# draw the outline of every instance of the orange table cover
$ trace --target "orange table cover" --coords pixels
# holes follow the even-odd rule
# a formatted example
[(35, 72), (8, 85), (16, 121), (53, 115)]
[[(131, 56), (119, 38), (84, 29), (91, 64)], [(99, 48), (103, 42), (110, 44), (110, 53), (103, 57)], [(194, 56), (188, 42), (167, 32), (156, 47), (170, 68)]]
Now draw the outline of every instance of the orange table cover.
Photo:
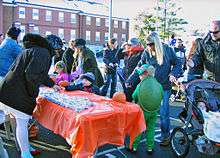
[(97, 147), (109, 143), (109, 144), (122, 145), (124, 144), (124, 139), (126, 135), (130, 135), (130, 147), (135, 137), (146, 129), (143, 113), (139, 106), (133, 103), (129, 103), (123, 104), (104, 97), (89, 93), (81, 91), (72, 91), (70, 92), (62, 91), (62, 93), (65, 93), (71, 96), (81, 96), (87, 97), (90, 101), (95, 103), (97, 105), (90, 108), (79, 113), (76, 113), (74, 110), (60, 106), (43, 98), (38, 97), (36, 107), (34, 111), (33, 116), (37, 119), (40, 124), (65, 138), (71, 146), (71, 151), (74, 158), (81, 158), (92, 157), (93, 154)]

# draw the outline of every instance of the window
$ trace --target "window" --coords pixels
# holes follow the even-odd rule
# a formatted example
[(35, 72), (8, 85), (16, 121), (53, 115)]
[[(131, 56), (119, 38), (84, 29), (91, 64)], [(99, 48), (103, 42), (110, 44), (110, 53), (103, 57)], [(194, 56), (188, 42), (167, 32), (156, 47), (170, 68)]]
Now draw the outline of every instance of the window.
[(58, 30), (58, 36), (62, 39), (64, 39), (64, 29), (60, 28)]
[(109, 19), (105, 19), (105, 26), (108, 27), (109, 27)]
[(76, 30), (71, 30), (70, 35), (71, 35), (70, 39), (71, 37), (71, 40), (75, 40), (76, 38)]
[(101, 19), (100, 18), (96, 18), (96, 26), (101, 26)]
[(125, 29), (126, 29), (126, 22), (124, 21), (122, 21), (122, 28)]
[(112, 37), (117, 39), (117, 35), (118, 37), (117, 33), (115, 33), (112, 35), (114, 36)]
[(48, 11), (47, 9), (46, 14), (46, 19), (45, 17), (46, 21), (52, 21), (52, 11)]
[(118, 28), (118, 21), (114, 20), (114, 28)]
[(109, 33), (105, 33), (105, 38), (104, 36), (105, 41), (108, 41)]
[(125, 42), (126, 40), (126, 34), (122, 34), (122, 41)]
[(39, 34), (39, 27), (38, 26), (34, 26), (33, 29), (33, 33), (38, 34)]
[(25, 8), (21, 7), (19, 7), (19, 18), (25, 19)]
[(91, 25), (91, 17), (87, 16), (86, 19), (86, 25)]
[(63, 23), (64, 21), (64, 13), (63, 12), (59, 12), (59, 22)]
[(20, 33), (20, 40), (23, 40), (23, 38), (25, 34), (25, 27), (26, 26), (22, 25), (20, 27), (21, 32)]
[(32, 19), (35, 20), (39, 20), (39, 10), (37, 9), (32, 9)]
[(46, 31), (45, 33), (46, 37), (47, 35), (51, 35), (53, 33), (50, 31)]
[(99, 42), (100, 40), (100, 32), (96, 32), (96, 40), (94, 41)]
[(89, 41), (90, 41), (91, 37), (91, 31), (86, 31), (86, 40)]
[(76, 22), (76, 14), (71, 14), (71, 23), (75, 24)]

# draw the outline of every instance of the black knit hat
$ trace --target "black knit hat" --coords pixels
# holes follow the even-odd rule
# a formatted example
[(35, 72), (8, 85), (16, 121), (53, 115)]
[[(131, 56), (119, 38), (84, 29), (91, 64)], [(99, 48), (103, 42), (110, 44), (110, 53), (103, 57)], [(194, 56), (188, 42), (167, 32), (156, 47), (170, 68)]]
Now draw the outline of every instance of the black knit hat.
[(10, 27), (7, 32), (7, 35), (12, 38), (12, 39), (17, 40), (18, 37), (21, 31), (19, 28), (15, 27)]
[(73, 46), (76, 47), (85, 46), (86, 45), (86, 41), (83, 39), (80, 38), (73, 41)]

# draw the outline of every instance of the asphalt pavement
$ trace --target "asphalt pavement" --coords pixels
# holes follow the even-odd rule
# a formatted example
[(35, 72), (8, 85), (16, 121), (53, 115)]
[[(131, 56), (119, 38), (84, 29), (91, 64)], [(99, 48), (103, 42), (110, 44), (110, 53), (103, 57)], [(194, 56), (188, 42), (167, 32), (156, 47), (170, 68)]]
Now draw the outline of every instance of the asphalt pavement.
[[(175, 157), (172, 152), (170, 147), (160, 147), (158, 143), (160, 135), (159, 118), (158, 120), (155, 138), (156, 146), (153, 155), (148, 155), (145, 149), (145, 141), (144, 137), (139, 145), (136, 154), (126, 150), (125, 146), (117, 146), (109, 144), (103, 146), (98, 148), (94, 157), (99, 158), (141, 158), (147, 157), (152, 158), (173, 158)], [(39, 135), (38, 135), (37, 139), (31, 140), (31, 144), (36, 148), (42, 151), (41, 155), (35, 157), (38, 158), (72, 158), (70, 151), (69, 152), (70, 147), (63, 138), (59, 136), (39, 125), (40, 129)], [(181, 110), (184, 104), (175, 102), (171, 106), (170, 111), (171, 127), (173, 128), (177, 126), (182, 126), (181, 121), (176, 117)], [(3, 139), (10, 158), (19, 158), (19, 152), (17, 152), (14, 141), (9, 141), (5, 139), (5, 134), (4, 130), (0, 130), (0, 135)], [(210, 156), (199, 153), (196, 148), (191, 145), (189, 155), (188, 153), (187, 158), (220, 158), (220, 155)]]

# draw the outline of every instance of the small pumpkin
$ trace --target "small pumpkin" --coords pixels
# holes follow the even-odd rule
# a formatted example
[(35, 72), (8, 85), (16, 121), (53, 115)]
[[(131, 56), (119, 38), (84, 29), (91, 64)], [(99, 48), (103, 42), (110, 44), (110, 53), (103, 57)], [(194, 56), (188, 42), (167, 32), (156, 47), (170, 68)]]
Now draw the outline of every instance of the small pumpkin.
[(58, 84), (59, 86), (64, 87), (69, 85), (69, 82), (67, 81), (60, 81)]
[(126, 97), (124, 93), (122, 92), (118, 92), (114, 93), (114, 94), (112, 98), (112, 100), (122, 103), (126, 103)]

